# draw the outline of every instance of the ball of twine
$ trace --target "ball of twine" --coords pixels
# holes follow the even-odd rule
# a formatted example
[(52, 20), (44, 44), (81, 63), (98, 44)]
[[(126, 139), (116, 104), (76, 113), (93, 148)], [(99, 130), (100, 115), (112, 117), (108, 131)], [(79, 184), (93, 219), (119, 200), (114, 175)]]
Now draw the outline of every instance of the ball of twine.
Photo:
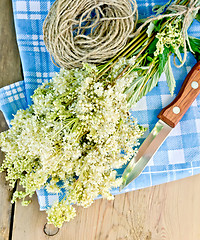
[(77, 67), (81, 67), (83, 62), (86, 62), (94, 64), (101, 64), (112, 57), (124, 47), (128, 39), (133, 32), (137, 21), (137, 5), (135, 0), (60, 0), (56, 0), (52, 6), (45, 20), (43, 27), (44, 41), (47, 49), (51, 56), (53, 63), (59, 67), (70, 68)]

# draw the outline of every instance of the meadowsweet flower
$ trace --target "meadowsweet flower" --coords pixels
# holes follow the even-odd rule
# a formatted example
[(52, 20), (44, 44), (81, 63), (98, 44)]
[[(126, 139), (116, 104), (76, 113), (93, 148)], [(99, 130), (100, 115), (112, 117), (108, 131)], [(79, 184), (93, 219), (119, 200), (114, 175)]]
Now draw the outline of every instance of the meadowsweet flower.
[(175, 23), (170, 23), (166, 25), (165, 29), (161, 32), (157, 33), (156, 37), (158, 40), (157, 44), (156, 45), (156, 50), (154, 54), (156, 56), (163, 53), (165, 47), (169, 48), (172, 47), (175, 51), (181, 46), (183, 46), (184, 42), (184, 40), (182, 34), (182, 29), (179, 28), (179, 23), (177, 22)]
[(52, 209), (47, 210), (48, 216), (48, 222), (49, 224), (53, 224), (58, 227), (62, 227), (63, 222), (67, 221), (68, 222), (76, 216), (75, 210), (73, 206), (69, 205), (68, 205), (64, 202), (59, 202), (61, 203), (56, 203), (50, 208)]
[[(75, 216), (75, 210), (72, 204), (76, 204), (85, 207), (90, 206), (96, 197), (100, 194), (109, 200), (114, 199), (110, 192), (111, 187), (118, 187), (121, 183), (121, 179), (116, 179), (116, 173), (115, 169), (120, 168), (136, 153), (132, 146), (138, 145), (138, 139), (141, 135), (142, 131), (137, 124), (136, 120), (133, 121), (129, 116), (128, 108), (125, 91), (135, 74), (134, 71), (125, 77), (118, 78), (115, 84), (110, 84), (103, 79), (97, 80), (96, 75), (97, 71), (96, 67), (86, 64), (83, 69), (62, 70), (53, 79), (50, 83), (46, 83), (36, 90), (32, 98), (34, 103), (28, 110), (19, 110), (11, 123), (12, 127), (7, 131), (0, 134), (0, 144), (3, 150), (6, 154), (1, 170), (7, 170), (7, 179), (13, 187), (17, 179), (24, 188), (24, 191), (15, 193), (13, 201), (20, 198), (24, 200), (24, 204), (27, 205), (26, 197), (31, 195), (38, 189), (45, 186), (48, 192), (60, 192), (58, 182), (62, 181), (67, 193), (65, 197), (60, 203), (56, 203), (47, 211), (49, 223), (53, 223), (60, 228), (64, 221), (68, 221)], [(122, 58), (111, 72), (111, 75), (119, 75), (120, 71), (129, 63)], [(122, 148), (125, 154), (121, 153)]]

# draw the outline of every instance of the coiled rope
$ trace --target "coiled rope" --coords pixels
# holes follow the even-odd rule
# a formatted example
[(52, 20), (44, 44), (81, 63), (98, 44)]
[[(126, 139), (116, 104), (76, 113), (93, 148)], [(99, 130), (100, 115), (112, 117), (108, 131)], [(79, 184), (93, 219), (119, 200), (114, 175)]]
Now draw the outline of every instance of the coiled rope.
[(45, 20), (43, 27), (44, 40), (46, 47), (50, 54), (54, 64), (60, 67), (68, 68), (81, 67), (83, 62), (86, 62), (94, 64), (102, 64), (119, 52), (126, 44), (128, 39), (133, 32), (137, 21), (137, 5), (135, 0), (60, 0), (56, 0), (52, 6)]

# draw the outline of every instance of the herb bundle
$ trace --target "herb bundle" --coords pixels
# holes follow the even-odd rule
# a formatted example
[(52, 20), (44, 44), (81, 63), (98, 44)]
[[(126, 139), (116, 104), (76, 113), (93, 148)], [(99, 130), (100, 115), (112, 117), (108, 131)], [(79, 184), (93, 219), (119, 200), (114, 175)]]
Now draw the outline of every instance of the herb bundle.
[[(0, 144), (3, 150), (6, 154), (1, 170), (7, 170), (7, 179), (13, 188), (17, 180), (18, 180), (25, 190), (14, 192), (13, 201), (17, 199), (23, 199), (23, 205), (27, 205), (30, 202), (26, 198), (32, 196), (36, 190), (46, 186), (48, 192), (60, 192), (60, 181), (62, 181), (62, 188), (66, 189), (67, 195), (61, 202), (55, 204), (48, 211), (48, 221), (61, 228), (63, 222), (72, 219), (75, 215), (75, 209), (71, 204), (75, 204), (85, 207), (90, 206), (95, 198), (100, 194), (105, 198), (110, 199), (114, 198), (109, 192), (110, 188), (120, 186), (121, 182), (121, 178), (116, 179), (116, 169), (121, 168), (135, 153), (133, 146), (138, 146), (138, 140), (141, 136), (143, 132), (143, 128), (137, 125), (136, 121), (129, 116), (128, 107), (124, 91), (129, 85), (131, 80), (135, 77), (134, 71), (127, 77), (123, 77), (118, 79), (113, 86), (107, 82), (97, 80), (97, 70), (95, 66), (86, 65), (81, 69), (63, 70), (49, 83), (45, 84), (36, 90), (33, 96), (33, 104), (29, 109), (18, 111), (12, 123), (12, 127), (7, 131), (0, 134)], [(109, 74), (117, 76), (121, 70), (131, 61), (127, 60), (120, 60), (115, 66)], [(122, 149), (126, 154), (122, 154)]]
[[(200, 39), (188, 36), (187, 31), (189, 27), (195, 18), (199, 21), (200, 15), (198, 12), (200, 8), (200, 2), (197, 0), (193, 1), (183, 0), (176, 0), (173, 4), (169, 5), (171, 2), (170, 0), (165, 6), (155, 6), (154, 11), (158, 14), (154, 17), (148, 18), (149, 19), (140, 20), (143, 24), (138, 26), (138, 30), (136, 31), (132, 40), (127, 44), (125, 48), (121, 51), (112, 59), (104, 65), (99, 66), (99, 78), (105, 78), (105, 74), (109, 78), (109, 72), (115, 64), (122, 57), (127, 59), (131, 58), (135, 58), (135, 64), (127, 66), (115, 79), (111, 79), (114, 83), (119, 77), (128, 75), (129, 73), (133, 71), (137, 72), (137, 76), (125, 91), (128, 103), (132, 106), (156, 86), (162, 73), (165, 73), (170, 93), (173, 95), (174, 90), (176, 85), (171, 66), (171, 58), (174, 54), (174, 63), (177, 67), (181, 67), (186, 62), (187, 50), (193, 53), (198, 61), (200, 57)], [(176, 56), (181, 65), (176, 64), (175, 60)], [(165, 10), (164, 14), (158, 15)], [(181, 53), (184, 53), (183, 59)]]
[[(75, 216), (75, 209), (72, 204), (88, 207), (99, 194), (108, 199), (114, 199), (108, 190), (121, 184), (121, 179), (116, 177), (116, 169), (121, 168), (136, 153), (132, 146), (137, 146), (138, 140), (145, 130), (137, 124), (136, 120), (132, 119), (129, 114), (129, 108), (155, 87), (162, 73), (165, 73), (170, 92), (174, 94), (175, 82), (171, 68), (170, 57), (174, 54), (179, 60), (182, 66), (185, 60), (187, 47), (198, 59), (200, 51), (200, 40), (187, 36), (187, 29), (195, 17), (199, 19), (199, 1), (181, 1), (177, 0), (174, 4), (156, 7), (156, 12), (160, 13), (167, 7), (165, 14), (148, 19), (138, 28), (133, 39), (113, 58), (104, 65), (97, 66), (85, 64), (83, 68), (77, 68), (69, 70), (62, 69), (51, 82), (45, 84), (37, 89), (33, 96), (33, 104), (29, 109), (18, 111), (9, 130), (0, 134), (0, 145), (6, 154), (1, 170), (7, 172), (7, 179), (13, 188), (17, 180), (23, 187), (25, 191), (16, 191), (13, 196), (13, 200), (22, 199), (25, 206), (30, 202), (26, 197), (31, 197), (38, 188), (45, 187), (50, 192), (60, 192), (60, 180), (67, 193), (62, 201), (53, 205), (48, 211), (48, 221), (61, 228), (63, 222), (68, 221)], [(182, 59), (181, 52), (185, 54)]]

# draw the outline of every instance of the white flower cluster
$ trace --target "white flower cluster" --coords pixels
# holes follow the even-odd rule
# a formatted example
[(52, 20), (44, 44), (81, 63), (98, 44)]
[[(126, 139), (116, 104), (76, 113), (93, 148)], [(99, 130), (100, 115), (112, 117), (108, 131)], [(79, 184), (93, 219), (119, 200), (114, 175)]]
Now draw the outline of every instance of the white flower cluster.
[(83, 69), (61, 70), (59, 74), (49, 83), (45, 84), (36, 90), (33, 96), (33, 104), (28, 110), (19, 110), (12, 122), (12, 127), (7, 131), (0, 134), (0, 144), (3, 150), (6, 154), (1, 170), (7, 170), (7, 179), (13, 187), (17, 179), (26, 191), (15, 192), (13, 202), (18, 198), (24, 199), (24, 205), (28, 204), (26, 197), (31, 197), (35, 190), (45, 186), (49, 192), (60, 192), (58, 183), (61, 179), (67, 192), (66, 197), (59, 203), (55, 203), (48, 211), (48, 221), (61, 228), (63, 222), (72, 219), (75, 215), (75, 208), (70, 205), (75, 203), (84, 207), (90, 206), (95, 198), (100, 194), (107, 199), (114, 199), (109, 190), (113, 187), (118, 187), (121, 183), (121, 179), (116, 177), (116, 173), (115, 169), (122, 167), (135, 153), (132, 146), (136, 146), (143, 131), (129, 115), (125, 92), (123, 91), (127, 88), (134, 77), (134, 72), (125, 77), (119, 77), (113, 84), (112, 77), (120, 74), (120, 69), (123, 70), (127, 63), (122, 59), (110, 73), (110, 84), (102, 78), (97, 80), (97, 71), (96, 67), (89, 65), (85, 65)]
[(165, 47), (170, 48), (171, 46), (174, 50), (175, 51), (181, 46), (183, 46), (184, 42), (183, 36), (182, 34), (182, 30), (179, 26), (179, 22), (178, 21), (175, 23), (170, 23), (166, 25), (165, 29), (161, 32), (157, 33), (156, 37), (158, 40), (157, 44), (156, 45), (156, 50), (154, 53), (155, 56), (158, 56), (159, 54), (163, 54), (164, 49)]

